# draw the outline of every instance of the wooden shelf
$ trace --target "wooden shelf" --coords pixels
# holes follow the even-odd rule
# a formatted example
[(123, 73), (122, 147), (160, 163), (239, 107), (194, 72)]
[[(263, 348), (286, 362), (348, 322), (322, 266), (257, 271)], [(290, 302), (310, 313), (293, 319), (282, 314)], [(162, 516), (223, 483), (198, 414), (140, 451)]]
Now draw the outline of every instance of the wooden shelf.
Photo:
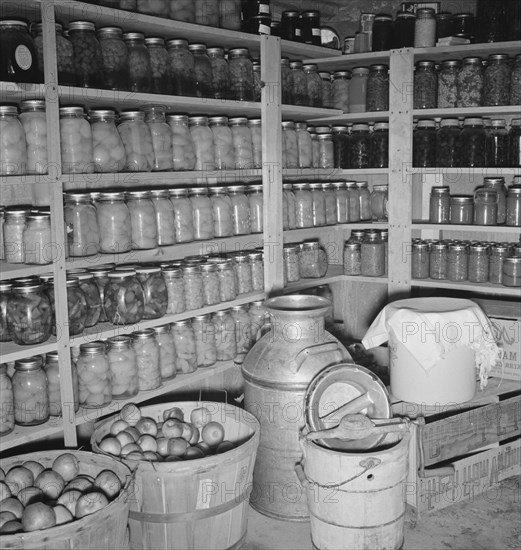
[(456, 167), (452, 168), (446, 167), (437, 167), (423, 168), (407, 166), (405, 168), (405, 173), (439, 177), (441, 175), (455, 175), (468, 176), (478, 179), (487, 176), (497, 176), (512, 177), (515, 175), (521, 175), (521, 168), (511, 168), (505, 167), (497, 168), (475, 167)]
[(346, 281), (353, 282), (358, 282), (382, 284), (387, 284), (389, 279), (385, 276), (378, 277), (356, 276), (349, 276), (345, 275), (344, 277)]
[(515, 235), (519, 235), (521, 232), (521, 227), (516, 227), (500, 225), (489, 226), (473, 225), (447, 224), (436, 224), (420, 221), (413, 221), (412, 228), (414, 230), (430, 230), (449, 231), (482, 232), (484, 231), (496, 233), (502, 233)]
[(325, 47), (291, 41), (283, 39), (281, 42), (281, 50), (282, 56), (288, 57), (292, 60), (301, 60), (304, 58), (310, 58), (303, 61), (305, 63), (312, 63), (316, 62), (311, 58), (324, 58), (328, 59), (332, 58), (334, 59), (342, 57), (341, 51)]
[(6, 280), (39, 275), (46, 271), (52, 271), (52, 264), (42, 265), (11, 264), (2, 261), (0, 264), (0, 280)]
[(356, 54), (348, 54), (331, 57), (324, 57), (309, 59), (305, 59), (303, 63), (314, 63), (318, 65), (320, 71), (328, 71), (351, 70), (352, 68), (361, 66), (366, 67), (372, 64), (385, 64), (389, 65), (390, 59), (390, 51), (384, 52), (368, 52)]
[(284, 242), (297, 242), (308, 239), (315, 239), (321, 236), (320, 235), (354, 230), (377, 229), (388, 229), (388, 222), (355, 222), (350, 223), (322, 226), (285, 230), (283, 234), (284, 238)]
[(60, 417), (52, 417), (46, 423), (34, 426), (20, 426), (16, 425), (13, 431), (9, 434), (0, 437), (0, 448), (2, 452), (4, 452), (11, 448), (30, 443), (34, 443), (36, 440), (55, 435), (63, 435), (63, 419)]
[[(44, 84), (30, 83), (19, 83), (3, 81), (0, 81), (0, 103), (7, 103), (20, 102), (24, 100), (39, 99), (45, 99), (45, 88)], [(2, 13), (2, 9), (0, 6), (0, 14)]]
[(198, 368), (195, 372), (187, 374), (178, 374), (173, 380), (164, 381), (160, 387), (153, 390), (145, 391), (140, 391), (137, 395), (127, 399), (113, 400), (109, 405), (97, 409), (93, 409), (81, 407), (76, 413), (75, 422), (76, 425), (99, 421), (102, 417), (116, 413), (127, 403), (142, 403), (168, 393), (182, 388), (205, 379), (240, 367), (232, 361), (219, 361), (214, 366), (203, 368)]
[(389, 169), (387, 168), (350, 169), (330, 168), (332, 169), (305, 168), (307, 169), (283, 169), (283, 175), (284, 179), (306, 179), (311, 180), (320, 179), (333, 181), (341, 179), (359, 176), (363, 178), (368, 176), (385, 175), (389, 175)]
[(487, 283), (480, 284), (476, 283), (471, 283), (467, 281), (458, 283), (450, 281), (427, 279), (412, 279), (410, 284), (414, 287), (422, 287), (443, 289), (458, 290), (468, 292), (472, 292), (489, 294), (493, 294), (510, 297), (521, 297), (521, 288), (517, 287), (508, 287), (500, 285), (495, 285)]
[(290, 293), (309, 288), (341, 281), (345, 277), (343, 274), (343, 265), (337, 265), (331, 264), (325, 276), (321, 278), (304, 278), (296, 282), (290, 283), (284, 288), (284, 293)]
[(355, 123), (369, 123), (381, 121), (389, 121), (389, 111), (379, 111), (377, 112), (351, 113), (340, 114), (342, 115), (312, 119), (308, 120), (309, 124), (314, 125), (343, 125)]
[(29, 345), (20, 346), (12, 342), (0, 342), (0, 363), (7, 363), (27, 357), (48, 353), (57, 349), (56, 337), (51, 337), (48, 341), (41, 344)]
[(426, 48), (417, 48), (413, 49), (414, 58), (415, 62), (421, 60), (432, 60), (438, 62), (450, 59), (462, 59), (463, 57), (474, 56), (486, 57), (491, 54), (506, 53), (504, 54), (515, 55), (521, 51), (521, 41), (511, 41), (509, 42), (484, 43), (456, 46), (442, 46)]
[(342, 115), (342, 111), (337, 109), (321, 108), (300, 106), (288, 105), (282, 105), (281, 109), (282, 113), (282, 120), (307, 121), (311, 123), (315, 119), (330, 118), (328, 117), (334, 118)]
[(481, 107), (459, 108), (413, 109), (413, 119), (436, 118), (454, 118), (477, 117), (484, 117), (521, 116), (521, 106), (485, 106)]

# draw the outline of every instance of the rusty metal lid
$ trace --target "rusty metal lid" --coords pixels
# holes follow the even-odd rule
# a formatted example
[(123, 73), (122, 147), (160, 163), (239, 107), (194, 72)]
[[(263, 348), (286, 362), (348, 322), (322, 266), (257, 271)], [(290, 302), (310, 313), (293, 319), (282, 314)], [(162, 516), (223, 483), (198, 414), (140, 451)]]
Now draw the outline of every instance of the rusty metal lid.
[[(305, 417), (307, 429), (311, 432), (332, 428), (338, 425), (343, 417), (348, 414), (365, 414), (368, 418), (383, 419), (391, 418), (392, 412), (390, 396), (385, 386), (377, 376), (364, 367), (351, 363), (340, 363), (328, 367), (319, 372), (308, 386), (305, 397)], [(377, 433), (362, 439), (341, 439), (337, 438), (323, 439), (317, 441), (323, 446), (337, 450), (362, 450), (376, 447), (385, 439), (386, 434)]]

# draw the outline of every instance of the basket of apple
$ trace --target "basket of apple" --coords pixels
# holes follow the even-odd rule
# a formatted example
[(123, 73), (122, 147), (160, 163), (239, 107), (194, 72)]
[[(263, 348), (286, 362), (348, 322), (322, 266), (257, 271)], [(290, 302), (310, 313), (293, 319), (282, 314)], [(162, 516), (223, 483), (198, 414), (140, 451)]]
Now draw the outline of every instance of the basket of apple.
[(123, 549), (128, 547), (127, 529), (129, 509), (129, 494), (133, 474), (128, 467), (113, 458), (82, 451), (43, 451), (0, 460), (0, 548), (5, 549), (22, 549), (54, 550), (58, 548), (80, 548), (84, 550), (96, 550), (100, 548)]
[(233, 405), (213, 402), (177, 402), (168, 404), (139, 407), (134, 404), (126, 404), (119, 413), (97, 425), (91, 438), (92, 451), (117, 457), (132, 469), (135, 475), (134, 501), (129, 505), (130, 548), (207, 549), (209, 542), (217, 550), (236, 546), (245, 537), (247, 510), (261, 426), (253, 415)]

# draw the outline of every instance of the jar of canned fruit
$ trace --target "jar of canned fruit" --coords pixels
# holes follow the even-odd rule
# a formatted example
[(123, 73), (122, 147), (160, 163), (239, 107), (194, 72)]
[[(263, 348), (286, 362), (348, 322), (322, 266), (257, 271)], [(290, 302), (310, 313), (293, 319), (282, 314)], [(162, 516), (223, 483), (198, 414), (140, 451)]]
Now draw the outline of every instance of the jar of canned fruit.
[(15, 423), (22, 426), (32, 426), (42, 424), (48, 420), (50, 415), (49, 402), (48, 381), (42, 363), (42, 358), (39, 356), (34, 356), (21, 359), (15, 361), (15, 371), (12, 378), (12, 385), (14, 400), (14, 413)]
[(126, 325), (136, 323), (142, 320), (144, 312), (144, 291), (136, 276), (136, 272), (130, 268), (126, 270), (115, 271), (108, 273), (109, 282), (106, 288), (105, 293), (104, 308), (109, 322), (116, 325)]
[(150, 266), (139, 266), (135, 269), (138, 280), (141, 284), (144, 294), (144, 306), (143, 319), (156, 319), (165, 315), (167, 311), (168, 301), (168, 293), (165, 281), (162, 275), (160, 267)]
[(160, 356), (160, 352), (158, 344), (156, 340), (154, 329), (145, 329), (133, 333), (132, 338), (133, 346), (136, 357), (138, 378), (138, 387), (140, 391), (145, 391), (155, 389), (161, 386)]
[(78, 374), (79, 396), (80, 405), (86, 408), (100, 408), (109, 404), (112, 399), (112, 387), (110, 366), (107, 357), (105, 343), (101, 341), (80, 344), (80, 355), (76, 364)]

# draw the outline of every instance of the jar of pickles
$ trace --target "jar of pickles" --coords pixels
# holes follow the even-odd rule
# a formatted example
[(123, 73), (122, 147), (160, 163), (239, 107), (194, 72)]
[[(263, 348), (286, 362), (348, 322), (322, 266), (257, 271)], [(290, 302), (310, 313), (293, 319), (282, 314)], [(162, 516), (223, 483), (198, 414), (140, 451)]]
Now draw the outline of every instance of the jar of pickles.
[[(68, 275), (66, 283), (67, 287), (68, 328), (70, 336), (81, 334), (86, 326), (88, 310), (87, 300), (86, 296), (80, 287), (79, 280), (77, 276)], [(93, 316), (96, 312), (96, 305), (93, 299)], [(50, 303), (54, 309), (54, 300)]]
[(214, 328), (210, 315), (205, 314), (197, 316), (192, 319), (192, 327), (195, 339), (197, 368), (202, 368), (210, 366), (216, 363), (217, 359), (217, 353)]
[(353, 124), (352, 131), (349, 141), (349, 164), (350, 168), (362, 169), (370, 167), (370, 140), (369, 125), (364, 123)]
[(413, 166), (418, 167), (432, 167), (436, 166), (436, 122), (433, 120), (419, 120), (413, 134)]
[(216, 356), (217, 361), (231, 360), (234, 359), (237, 353), (236, 330), (234, 320), (228, 310), (222, 310), (214, 313), (211, 318), (213, 324), (215, 336)]
[(204, 116), (189, 117), (189, 126), (194, 146), (196, 159), (195, 166), (195, 170), (204, 170), (208, 171), (215, 170), (215, 162), (213, 136), (212, 131), (208, 125), (208, 118)]
[(318, 241), (307, 241), (300, 244), (299, 264), (300, 268), (300, 276), (303, 278), (317, 278), (324, 277), (327, 271), (328, 265), (327, 255), (324, 249)]
[(235, 322), (237, 354), (244, 354), (248, 352), (252, 344), (251, 321), (248, 312), (247, 305), (232, 306), (230, 313)]
[(450, 224), (462, 224), (466, 225), (473, 224), (474, 210), (474, 200), (472, 196), (458, 195), (452, 195), (450, 198)]
[(234, 300), (237, 296), (237, 282), (235, 273), (233, 267), (233, 262), (230, 258), (216, 263), (217, 267), (217, 271), (219, 278), (220, 300), (222, 302)]
[(232, 203), (233, 211), (233, 235), (245, 235), (251, 233), (251, 225), (250, 216), (249, 201), (245, 193), (245, 185), (235, 185), (228, 188), (230, 198)]
[[(459, 144), (460, 134), (459, 121), (456, 119), (442, 119), (440, 122), (440, 127), (436, 134), (436, 145), (435, 158), (436, 166), (445, 167), (457, 167), (459, 164)], [(430, 155), (428, 162), (431, 162)]]
[(12, 388), (14, 400), (14, 415), (15, 423), (22, 426), (32, 426), (42, 424), (48, 420), (50, 415), (49, 406), (48, 383), (47, 378), (42, 366), (42, 360), (40, 356), (34, 356), (15, 361), (15, 371), (12, 378)]
[(252, 291), (264, 291), (264, 270), (263, 251), (255, 251), (248, 254), (252, 275)]
[(151, 76), (150, 89), (151, 93), (170, 95), (172, 86), (170, 81), (168, 69), (169, 61), (164, 39), (159, 37), (151, 37), (149, 38), (145, 38), (145, 45), (148, 51), (150, 59)]
[(126, 191), (127, 205), (130, 213), (132, 244), (133, 249), (151, 249), (158, 247), (158, 233), (157, 220), (155, 208), (149, 191)]
[(381, 238), (380, 232), (375, 230), (365, 231), (361, 246), (361, 275), (369, 277), (379, 277), (385, 275), (385, 248), (384, 243)]
[(461, 62), (457, 60), (443, 60), (438, 75), (437, 108), (457, 108), (457, 92), (458, 90), (457, 85), (458, 73), (460, 69)]
[(7, 373), (7, 364), (1, 364), (0, 369), (0, 437), (8, 434), (12, 432), (15, 424), (14, 401), (13, 389), (11, 380)]
[(411, 264), (411, 275), (413, 279), (425, 279), (429, 277), (430, 252), (428, 243), (422, 241), (412, 243)]
[(483, 126), (483, 120), (480, 118), (465, 118), (463, 130), (461, 131), (458, 150), (459, 155), (459, 166), (466, 167), (481, 167), (485, 166), (486, 135)]
[(194, 170), (196, 163), (196, 155), (194, 142), (188, 124), (188, 117), (185, 115), (168, 115), (167, 120), (172, 131), (173, 163), (173, 170), (185, 171)]
[(76, 364), (78, 374), (79, 396), (80, 405), (87, 408), (100, 408), (109, 404), (112, 399), (112, 387), (110, 366), (107, 358), (105, 344), (104, 342), (99, 341), (80, 345), (80, 355)]
[(334, 164), (335, 168), (349, 168), (348, 159), (349, 135), (347, 126), (332, 126), (332, 134), (334, 154)]
[(228, 51), (228, 59), (230, 74), (230, 82), (231, 98), (240, 101), (254, 101), (254, 94), (253, 85), (254, 81), (253, 74), (253, 66), (249, 56), (249, 52), (247, 48), (235, 48)]
[(116, 325), (124, 325), (136, 323), (142, 320), (144, 312), (144, 303), (145, 299), (143, 289), (136, 276), (136, 272), (130, 268), (126, 270), (115, 271), (108, 274), (109, 282), (105, 291), (105, 295), (104, 308), (109, 322)]
[(137, 364), (138, 386), (139, 391), (146, 391), (155, 389), (161, 386), (160, 355), (160, 351), (159, 346), (156, 340), (154, 329), (145, 329), (133, 333), (132, 338), (133, 347), (136, 357)]
[(161, 377), (162, 381), (170, 380), (176, 377), (177, 371), (177, 359), (173, 335), (170, 329), (170, 325), (162, 325), (164, 326), (154, 327), (156, 341), (159, 347), (159, 362)]
[(293, 184), (293, 192), (295, 199), (295, 228), (313, 227), (313, 200), (309, 184), (303, 183)]
[(219, 47), (207, 48), (207, 53), (211, 63), (212, 83), (212, 96), (216, 99), (228, 99), (230, 95), (230, 74), (228, 64), (224, 57), (224, 49)]
[(307, 83), (307, 89), (309, 102), (309, 106), (316, 107), (322, 107), (322, 81), (319, 75), (318, 70), (318, 66), (315, 64), (307, 64), (303, 66), (304, 74), (306, 75)]
[(312, 207), (313, 225), (317, 227), (326, 225), (326, 207), (325, 196), (322, 187), (322, 183), (313, 183), (308, 185), (311, 193), (312, 201)]
[(297, 106), (300, 105), (308, 106), (310, 102), (308, 91), (307, 77), (303, 69), (303, 65), (301, 61), (294, 61), (290, 63), (290, 68), (292, 72), (292, 92), (293, 104)]
[(388, 167), (389, 151), (389, 123), (385, 122), (378, 122), (374, 124), (374, 129), (370, 137), (370, 163), (373, 168), (384, 168)]
[(504, 259), (508, 256), (510, 247), (504, 243), (495, 243), (490, 247), (489, 256), (489, 267), (488, 265), (489, 282), (495, 284), (503, 284), (503, 265)]
[(168, 303), (168, 294), (166, 285), (162, 275), (160, 267), (150, 266), (138, 266), (135, 270), (144, 292), (144, 308), (143, 319), (156, 319), (161, 317), (166, 314)]
[(236, 161), (235, 157), (232, 131), (228, 124), (228, 118), (223, 116), (209, 118), (209, 125), (212, 131), (213, 137), (214, 157), (215, 165), (218, 170), (234, 169)]
[(483, 87), (483, 105), (488, 106), (504, 106), (509, 104), (510, 88), (510, 69), (509, 56), (506, 54), (493, 54), (488, 56), (487, 65), (484, 72)]
[(170, 126), (166, 123), (165, 110), (165, 106), (161, 105), (150, 105), (143, 108), (145, 115), (145, 121), (150, 131), (154, 157), (152, 168), (153, 171), (164, 171), (173, 169), (172, 142), (172, 132)]
[(450, 281), (457, 282), (466, 281), (468, 278), (468, 249), (466, 244), (461, 243), (452, 243), (448, 245), (447, 260), (447, 279)]
[(194, 58), (188, 47), (188, 42), (182, 39), (167, 40), (167, 48), (169, 60), (169, 72), (173, 95), (184, 96), (188, 96), (192, 97), (196, 95), (195, 86), (195, 63)]
[(121, 28), (117, 27), (103, 27), (98, 30), (97, 36), (101, 49), (103, 61), (103, 77), (104, 87), (113, 90), (123, 91), (129, 89), (128, 74), (129, 76), (129, 55), (127, 47), (123, 39), (123, 34)]
[(249, 204), (250, 219), (251, 225), (251, 233), (262, 233), (263, 229), (263, 192), (262, 183), (257, 185), (250, 185), (247, 190), (247, 196)]
[(95, 325), (98, 323), (101, 313), (101, 299), (99, 289), (96, 283), (95, 283), (93, 274), (88, 272), (71, 273), (78, 281), (79, 288), (83, 292), (86, 303), (86, 308), (85, 327), (90, 327)]
[[(21, 102), (21, 112), (19, 119), (22, 125), (25, 134), (26, 150), (27, 157), (25, 171), (28, 174), (46, 174), (48, 169), (47, 128), (46, 122), (45, 103), (43, 100), (27, 100)], [(18, 149), (17, 154), (23, 155), (23, 145), (21, 137), (17, 147)], [(2, 153), (2, 163), (0, 163), (0, 170), (1, 172), (4, 160), (4, 150)], [(14, 131), (14, 125), (12, 124), (5, 129), (7, 130)], [(13, 162), (12, 154), (9, 151), (9, 162)], [(13, 135), (17, 135), (16, 130)]]
[(248, 119), (241, 117), (237, 117), (229, 120), (232, 135), (235, 160), (235, 169), (249, 169), (253, 168), (253, 147), (251, 131), (248, 125)]
[(123, 142), (126, 154), (126, 160), (125, 171), (133, 171), (145, 172), (153, 170), (154, 165), (154, 152), (151, 133), (149, 128), (145, 121), (145, 114), (140, 111), (125, 111), (120, 114), (120, 122), (118, 126), (118, 131)]
[(282, 123), (282, 140), (283, 144), (282, 151), (283, 155), (282, 156), (283, 160), (282, 162), (283, 168), (293, 169), (299, 167), (298, 146), (298, 138), (294, 122), (288, 121)]
[(186, 374), (193, 372), (197, 369), (197, 360), (195, 338), (190, 321), (191, 320), (181, 320), (173, 323), (171, 327), (177, 358), (177, 372)]
[(170, 199), (174, 208), (174, 215), (175, 237), (177, 243), (190, 242), (194, 240), (194, 224), (192, 206), (191, 200), (188, 196), (188, 189), (170, 189)]
[(214, 238), (214, 230), (213, 207), (206, 188), (194, 188), (190, 190), (190, 199), (193, 217), (194, 239), (197, 240), (202, 240)]
[(457, 107), (480, 107), (483, 103), (484, 71), (481, 57), (465, 57), (459, 69), (457, 79)]
[(81, 87), (100, 88), (104, 86), (103, 78), (104, 74), (103, 70), (104, 66), (102, 49), (96, 36), (94, 23), (86, 21), (71, 21), (68, 27), (68, 37), (73, 46), (74, 60), (74, 65), (76, 77), (76, 84)]
[(252, 141), (252, 155), (253, 153), (252, 167), (257, 169), (262, 167), (262, 123), (261, 119), (248, 119), (248, 126), (250, 129)]
[[(296, 229), (296, 198), (293, 192), (293, 185), (290, 183), (283, 183), (283, 229)], [(304, 200), (306, 198), (304, 195)], [(311, 200), (311, 197), (308, 198)]]
[(388, 201), (388, 184), (383, 185), (374, 185), (372, 190), (370, 194), (370, 207), (373, 221), (387, 221), (388, 217), (388, 209), (387, 205)]
[(514, 226), (518, 227), (521, 226), (521, 185), (513, 185), (508, 188), (506, 200), (506, 226)]
[(91, 125), (93, 148), (94, 171), (99, 172), (119, 172), (124, 169), (126, 162), (126, 152), (121, 138), (115, 124), (115, 120), (116, 116), (114, 110), (105, 110), (95, 109), (88, 112)]
[(450, 205), (451, 199), (450, 194), (450, 190), (448, 186), (436, 186), (431, 188), (429, 208), (429, 223), (446, 224), (450, 223)]
[(60, 140), (62, 172), (67, 174), (70, 173), (89, 173), (94, 171), (95, 167), (93, 159), (93, 145), (91, 128), (85, 116), (83, 107), (75, 107), (62, 107), (59, 109), (60, 117)]
[(105, 322), (108, 320), (105, 312), (104, 305), (105, 289), (108, 284), (109, 280), (108, 275), (112, 268), (109, 264), (108, 266), (98, 266), (98, 267), (89, 269), (89, 273), (91, 273), (93, 277), (93, 280), (97, 287), (100, 298), (100, 304), (101, 304), (99, 317), (97, 322)]
[(112, 399), (127, 399), (135, 396), (138, 392), (138, 370), (136, 356), (132, 344), (132, 337), (123, 335), (108, 338), (107, 343), (107, 351), (106, 353), (109, 365), (112, 393)]
[[(58, 352), (54, 351), (46, 354), (45, 364), (44, 368), (48, 383), (49, 405), (50, 416), (62, 416), (62, 410), (61, 387)], [(66, 415), (70, 415), (74, 411), (78, 411), (79, 407), (79, 398), (78, 377), (75, 363), (71, 361), (71, 375), (73, 387), (73, 409), (70, 409), (72, 403), (66, 403), (68, 410), (65, 411)]]
[(96, 208), (97, 222), (100, 238), (100, 251), (104, 253), (119, 253), (131, 250), (131, 244), (132, 240), (131, 231), (131, 218), (129, 209), (125, 202), (125, 196), (124, 192), (102, 192), (99, 197)]
[(284, 270), (284, 287), (288, 283), (296, 282), (300, 280), (301, 276), (300, 271), (300, 262), (299, 258), (300, 254), (300, 246), (293, 244), (285, 244), (283, 247), (283, 258), (284, 262), (283, 266)]
[(185, 265), (182, 270), (185, 294), (185, 306), (188, 311), (202, 308), (204, 305), (204, 298), (203, 283), (200, 266), (196, 265)]

